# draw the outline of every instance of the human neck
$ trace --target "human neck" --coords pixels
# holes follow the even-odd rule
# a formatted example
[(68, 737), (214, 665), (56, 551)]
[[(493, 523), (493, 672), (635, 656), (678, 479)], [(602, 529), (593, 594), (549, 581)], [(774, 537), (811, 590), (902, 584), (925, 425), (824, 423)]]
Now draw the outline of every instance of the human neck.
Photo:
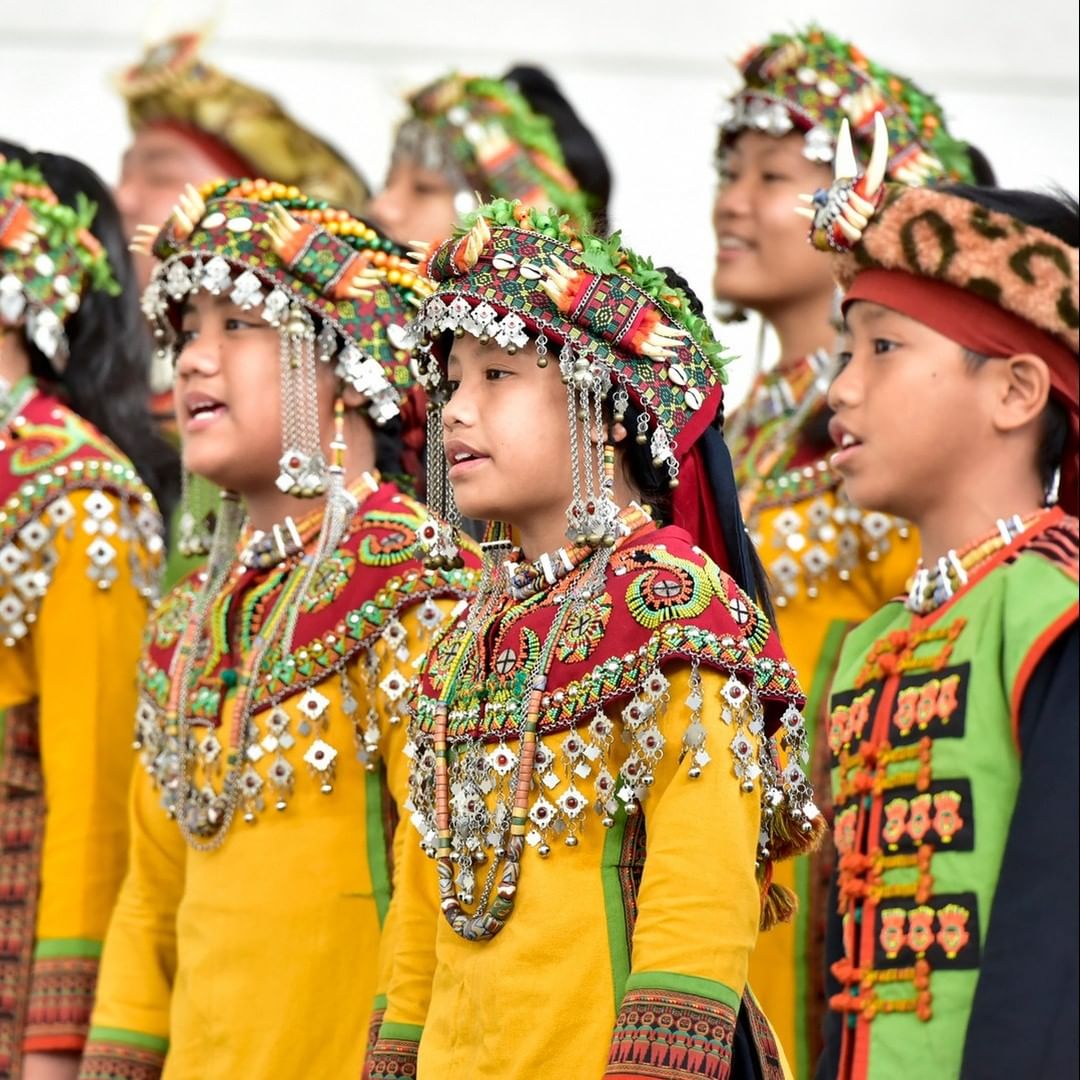
[(14, 329), (5, 329), (0, 334), (0, 378), (11, 387), (22, 378), (30, 374), (30, 358), (21, 332)]
[(832, 323), (834, 297), (831, 288), (828, 292), (811, 294), (789, 300), (781, 305), (761, 309), (760, 313), (772, 326), (779, 339), (781, 364), (799, 359), (823, 348), (831, 352), (835, 345), (836, 331)]
[[(539, 512), (528, 520), (510, 523), (517, 534), (522, 555), (527, 561), (537, 560), (541, 555), (554, 552), (561, 547), (569, 547), (570, 543), (566, 537), (567, 523), (565, 506)], [(634, 502), (640, 503), (640, 494), (630, 485), (621, 468), (616, 468), (613, 497), (615, 504), (622, 510)], [(566, 495), (566, 505), (570, 504), (570, 496)]]
[[(283, 493), (273, 485), (256, 491), (239, 493), (243, 501), (249, 523), (252, 528), (267, 532), (287, 517), (300, 518), (321, 505), (322, 499), (301, 499)], [(356, 416), (349, 425), (346, 437), (345, 474), (346, 485), (351, 485), (365, 473), (372, 474), (375, 470), (375, 447), (374, 436), (367, 422)]]
[(1043, 505), (1044, 495), (1036, 475), (1000, 480), (993, 484), (970, 484), (954, 498), (942, 500), (915, 517), (914, 524), (918, 527), (921, 544), (921, 557), (924, 565), (931, 565), (951, 550), (957, 550), (993, 530), (996, 521), (1016, 515), (1025, 516)]

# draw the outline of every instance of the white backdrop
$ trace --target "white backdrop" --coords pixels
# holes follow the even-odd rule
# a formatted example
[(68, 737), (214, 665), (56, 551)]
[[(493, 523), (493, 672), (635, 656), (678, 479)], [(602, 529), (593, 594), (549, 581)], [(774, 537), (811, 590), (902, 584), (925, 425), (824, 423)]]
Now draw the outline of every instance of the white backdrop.
[[(81, 157), (113, 181), (128, 137), (124, 113), (108, 77), (137, 58), (144, 43), (206, 21), (215, 26), (207, 55), (213, 63), (280, 96), (296, 116), (326, 135), (377, 185), (383, 174), (402, 93), (453, 67), (470, 73), (498, 74), (517, 61), (533, 61), (549, 68), (603, 144), (615, 173), (613, 220), (633, 246), (682, 271), (703, 297), (708, 297), (713, 250), (711, 227), (713, 118), (724, 87), (734, 85), (730, 59), (773, 31), (813, 20), (856, 43), (874, 59), (912, 77), (941, 100), (954, 132), (980, 146), (991, 158), (1003, 186), (1033, 186), (1053, 180), (1076, 192), (1078, 164), (1078, 8), (1058, 0), (912, 0), (873, 4), (858, 0), (762, 0), (741, 6), (716, 0), (552, 0), (531, 4), (477, 0), (399, 3), (367, 0), (160, 0), (154, 4), (137, 0), (41, 0), (36, 5), (0, 0), (0, 133), (16, 141)], [(727, 327), (723, 339), (748, 358), (754, 350), (755, 328)], [(749, 364), (735, 365), (732, 397), (740, 393)]]

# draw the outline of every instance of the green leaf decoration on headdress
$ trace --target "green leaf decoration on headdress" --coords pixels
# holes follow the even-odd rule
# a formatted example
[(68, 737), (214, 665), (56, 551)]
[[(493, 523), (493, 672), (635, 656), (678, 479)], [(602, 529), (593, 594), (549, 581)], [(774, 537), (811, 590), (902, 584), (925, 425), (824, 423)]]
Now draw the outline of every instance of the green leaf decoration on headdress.
[(508, 200), (493, 200), (467, 215), (456, 229), (454, 236), (465, 236), (479, 217), (499, 227), (523, 228), (562, 242), (580, 252), (582, 260), (593, 272), (603, 275), (619, 275), (630, 280), (644, 293), (675, 323), (685, 329), (697, 344), (723, 383), (727, 381), (726, 365), (734, 358), (716, 338), (707, 320), (694, 312), (691, 300), (683, 290), (670, 282), (648, 257), (639, 255), (623, 245), (620, 231), (606, 238), (573, 229), (566, 215), (525, 207)]

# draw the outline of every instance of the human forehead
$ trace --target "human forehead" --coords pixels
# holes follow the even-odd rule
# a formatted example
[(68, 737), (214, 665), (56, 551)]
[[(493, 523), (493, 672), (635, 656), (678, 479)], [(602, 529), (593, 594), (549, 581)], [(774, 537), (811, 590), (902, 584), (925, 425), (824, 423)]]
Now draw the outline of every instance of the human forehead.
[(811, 165), (803, 154), (803, 135), (793, 132), (780, 136), (771, 135), (761, 132), (747, 130), (739, 133), (731, 141), (725, 145), (721, 153), (722, 159), (736, 163), (747, 163), (777, 161), (797, 161)]
[(493, 341), (482, 342), (469, 334), (454, 339), (448, 359), (448, 364), (475, 364), (494, 360), (511, 361), (518, 359), (521, 355), (513, 356)]
[(150, 128), (137, 132), (132, 143), (124, 155), (124, 168), (161, 168), (172, 167), (183, 168), (195, 174), (204, 172), (208, 175), (216, 175), (216, 166), (193, 142), (177, 132), (162, 129)]

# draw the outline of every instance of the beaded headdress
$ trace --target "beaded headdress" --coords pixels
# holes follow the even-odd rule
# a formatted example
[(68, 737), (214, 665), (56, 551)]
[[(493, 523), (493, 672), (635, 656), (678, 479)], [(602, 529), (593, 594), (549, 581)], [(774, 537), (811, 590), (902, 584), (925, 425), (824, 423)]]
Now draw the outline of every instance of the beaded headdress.
[(965, 196), (961, 191), (978, 194), (977, 187), (953, 191), (884, 182), (888, 138), (884, 122), (878, 117), (873, 152), (865, 173), (860, 173), (846, 129), (841, 131), (835, 180), (829, 189), (801, 197), (808, 205), (796, 209), (811, 220), (810, 241), (817, 249), (832, 253), (835, 278), (846, 294), (844, 306), (856, 299), (873, 300), (912, 316), (982, 355), (1007, 356), (1029, 351), (1044, 358), (1050, 370), (1053, 394), (1067, 407), (1070, 431), (1062, 468), (1061, 499), (1069, 512), (1075, 513), (1080, 423), (1078, 416), (1077, 356), (1080, 349), (1080, 250), (1045, 230)]
[(285, 183), (303, 188), (309, 194), (358, 213), (365, 208), (370, 190), (358, 172), (327, 143), (287, 114), (273, 97), (232, 78), (205, 62), (199, 54), (205, 40), (201, 33), (187, 31), (149, 48), (141, 60), (118, 76), (115, 84), (127, 103), (129, 121), (134, 132), (156, 125), (178, 127), (198, 137), (209, 138), (244, 163), (247, 175), (271, 176)]
[(259, 179), (206, 184), (199, 191), (190, 186), (163, 227), (140, 226), (135, 246), (161, 260), (142, 302), (166, 359), (173, 360), (184, 299), (201, 289), (248, 309), (255, 309), (280, 332), (283, 429), (278, 487), (285, 493), (305, 498), (323, 495), (340, 475), (340, 462), (328, 464), (323, 455), (316, 392), (316, 360), (334, 364), (339, 379), (366, 399), (368, 415), (377, 426), (396, 416), (414, 383), (404, 325), (429, 289), (403, 251), (365, 222), (285, 184)]
[[(553, 352), (567, 387), (574, 477), (573, 501), (568, 509), (568, 537), (576, 543), (611, 545), (616, 538), (618, 514), (605, 481), (605, 447), (595, 445), (588, 429), (600, 424), (605, 399), (611, 391), (615, 420), (622, 421), (631, 400), (637, 409), (635, 438), (650, 445), (655, 466), (666, 469), (672, 488), (678, 485), (681, 460), (715, 417), (722, 400), (725, 359), (706, 322), (692, 312), (689, 298), (646, 259), (623, 247), (618, 233), (607, 239), (576, 232), (561, 217), (501, 199), (482, 206), (464, 223), (463, 230), (427, 253), (419, 269), (435, 286), (410, 329), (420, 343), (416, 363), (429, 397), (429, 501), (437, 518), (452, 523), (456, 518), (442, 450), (441, 408), (445, 400), (446, 335), (466, 333), (515, 352), (532, 343), (541, 367)], [(453, 553), (449, 536), (433, 527), (426, 540), (435, 558)]]
[(880, 113), (887, 122), (891, 151), (886, 170), (890, 178), (913, 184), (944, 176), (957, 181), (971, 182), (972, 174), (967, 145), (949, 135), (939, 103), (908, 80), (871, 61), (855, 46), (816, 26), (801, 32), (773, 35), (764, 45), (754, 48), (737, 64), (745, 85), (722, 105), (719, 118), (721, 154), (732, 136), (743, 130), (758, 130), (778, 137), (794, 131), (804, 134), (804, 155), (811, 161), (829, 163), (834, 159), (837, 134), (844, 119), (848, 121), (857, 146), (868, 151), (873, 138), (874, 116)]
[(413, 114), (398, 129), (393, 158), (406, 158), (447, 176), (457, 187), (455, 209), (463, 215), (476, 207), (475, 191), (485, 198), (514, 200), (543, 209), (553, 207), (581, 226), (589, 220), (589, 199), (567, 167), (551, 120), (533, 109), (524, 96), (508, 80), (465, 76), (453, 73), (420, 90), (408, 100)]
[(121, 292), (102, 244), (90, 231), (98, 206), (80, 193), (73, 206), (60, 202), (37, 168), (0, 157), (0, 325), (23, 328), (29, 341), (61, 371), (69, 354), (64, 322), (79, 309), (84, 294), (90, 289), (116, 296)]

